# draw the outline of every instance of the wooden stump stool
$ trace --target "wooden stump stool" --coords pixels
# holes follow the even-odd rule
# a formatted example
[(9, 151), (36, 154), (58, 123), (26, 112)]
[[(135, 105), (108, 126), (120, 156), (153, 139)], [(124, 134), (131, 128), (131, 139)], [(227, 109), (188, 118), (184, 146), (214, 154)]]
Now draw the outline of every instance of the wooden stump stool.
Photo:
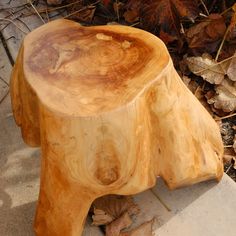
[(107, 26), (83, 27), (77, 23), (66, 20), (56, 20), (37, 29), (25, 37), (12, 74), (11, 87), (12, 104), (16, 122), (21, 128), (23, 137), (26, 143), (32, 146), (42, 146), (41, 179), (40, 192), (35, 221), (35, 233), (41, 236), (77, 236), (81, 235), (88, 210), (93, 200), (107, 194), (134, 194), (145, 190), (155, 185), (157, 175), (161, 176), (170, 188), (179, 187), (209, 179), (220, 179), (223, 173), (222, 157), (223, 147), (218, 126), (199, 102), (185, 86), (176, 72), (165, 45), (155, 36), (141, 30), (124, 26)]

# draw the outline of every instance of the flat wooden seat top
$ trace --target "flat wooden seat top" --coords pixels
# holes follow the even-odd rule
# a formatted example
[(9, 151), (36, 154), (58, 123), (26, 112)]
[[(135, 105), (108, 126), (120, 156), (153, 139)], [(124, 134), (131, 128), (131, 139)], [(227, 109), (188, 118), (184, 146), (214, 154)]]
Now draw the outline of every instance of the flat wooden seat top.
[(56, 20), (37, 29), (25, 37), (12, 74), (11, 87), (12, 106), (16, 122), (21, 128), (24, 141), (32, 146), (42, 146), (42, 159), (40, 192), (35, 223), (35, 231), (37, 235), (50, 236), (58, 235), (77, 236), (81, 234), (88, 210), (93, 200), (105, 194), (134, 194), (151, 187), (155, 184), (157, 176), (161, 176), (171, 189), (210, 179), (221, 179), (223, 172), (222, 156), (223, 147), (218, 126), (205, 109), (184, 84), (175, 70), (165, 45), (155, 36), (142, 30), (120, 25), (110, 26), (83, 27), (77, 23), (66, 20)]
[(170, 59), (166, 49), (160, 40), (152, 34), (135, 29), (123, 26), (111, 26), (83, 27), (73, 21), (59, 20), (36, 30), (25, 39), (24, 56), (24, 71), (27, 76), (27, 80), (42, 102), (54, 109), (67, 115), (89, 116), (121, 107), (132, 101), (150, 82), (157, 80), (160, 73), (167, 66)]

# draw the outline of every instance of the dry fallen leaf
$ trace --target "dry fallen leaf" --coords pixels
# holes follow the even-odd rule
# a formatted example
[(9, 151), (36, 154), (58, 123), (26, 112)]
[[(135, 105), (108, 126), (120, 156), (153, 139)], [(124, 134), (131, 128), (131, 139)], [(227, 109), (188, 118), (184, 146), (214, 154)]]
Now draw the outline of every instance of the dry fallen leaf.
[(224, 78), (225, 74), (225, 71), (223, 67), (220, 63), (216, 63), (213, 59), (212, 60), (209, 54), (203, 54), (203, 56), (201, 57), (190, 57), (186, 58), (187, 64), (190, 70), (195, 74), (200, 76), (207, 81), (212, 84), (220, 84)]
[(105, 225), (113, 221), (114, 219), (115, 218), (111, 216), (102, 210), (94, 208), (93, 210), (93, 214), (95, 215), (92, 216), (93, 222), (92, 224), (97, 226), (101, 225)]
[(190, 57), (186, 58), (186, 62), (190, 70), (191, 71), (195, 74), (200, 76), (207, 81), (212, 84), (220, 84), (223, 80), (226, 74), (230, 80), (235, 81), (236, 81), (236, 53), (231, 57), (221, 62), (217, 62), (214, 60), (212, 58), (209, 54), (205, 53), (200, 57)]
[(195, 92), (199, 85), (198, 84), (196, 81), (192, 80), (188, 77), (187, 76), (183, 76), (182, 79), (184, 83), (192, 93), (196, 93)]
[(216, 89), (216, 95), (210, 99), (208, 101), (209, 104), (214, 104), (214, 107), (217, 109), (221, 109), (226, 112), (231, 112), (236, 110), (236, 82), (231, 81), (228, 79), (224, 79), (220, 85), (216, 86), (215, 91)]
[(234, 34), (234, 32), (236, 25), (236, 3), (232, 6), (233, 14), (231, 18), (231, 21), (229, 27), (229, 38), (233, 38)]
[(232, 57), (230, 61), (229, 59), (228, 67), (226, 73), (228, 76), (230, 80), (235, 81), (236, 81), (236, 52), (233, 57)]
[(128, 11), (133, 11), (127, 15), (131, 15), (134, 17), (124, 18), (128, 19), (135, 19), (136, 15), (140, 16), (144, 29), (156, 32), (156, 28), (160, 28), (160, 37), (167, 43), (177, 39), (181, 38), (180, 31), (180, 19), (183, 17), (189, 18), (193, 21), (198, 15), (198, 8), (196, 0), (137, 0), (139, 1), (133, 0), (128, 0), (127, 7)]
[(62, 0), (47, 0), (47, 4), (50, 5), (58, 5), (62, 3), (64, 1)]
[(108, 224), (112, 221), (119, 218), (123, 213), (127, 212), (130, 216), (138, 214), (139, 210), (138, 206), (134, 203), (132, 197), (126, 196), (109, 195), (102, 197), (95, 200), (93, 204), (94, 211), (94, 215), (92, 217), (94, 226), (95, 225), (104, 225)]
[(131, 23), (135, 22), (139, 20), (139, 12), (135, 10), (127, 10), (123, 15), (126, 21), (130, 23)]
[(220, 42), (220, 39), (223, 37), (226, 30), (225, 20), (224, 19), (220, 14), (211, 14), (200, 23), (195, 25), (188, 29), (186, 33), (186, 37), (189, 47), (196, 50), (200, 50), (206, 52), (213, 52), (217, 49)]
[(154, 220), (152, 220), (144, 223), (140, 226), (135, 229), (134, 229), (130, 231), (121, 233), (119, 236), (150, 236), (154, 235), (152, 233), (152, 228)]
[(236, 156), (224, 154), (223, 159), (224, 164), (230, 165), (232, 162), (232, 161), (235, 157)]
[(233, 147), (235, 154), (236, 152), (236, 136), (235, 134)]
[(121, 231), (122, 230), (129, 227), (132, 223), (132, 221), (128, 213), (126, 212), (125, 212), (117, 219), (112, 222), (108, 225), (106, 227), (106, 236), (119, 236)]

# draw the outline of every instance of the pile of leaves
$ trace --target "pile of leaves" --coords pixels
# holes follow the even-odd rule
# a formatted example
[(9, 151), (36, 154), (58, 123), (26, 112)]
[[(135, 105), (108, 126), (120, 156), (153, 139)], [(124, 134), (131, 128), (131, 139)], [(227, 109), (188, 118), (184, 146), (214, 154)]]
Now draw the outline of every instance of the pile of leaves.
[(173, 60), (176, 69), (185, 83), (210, 113), (218, 122), (221, 128), (222, 137), (225, 147), (226, 172), (236, 180), (236, 166), (235, 162), (236, 156), (236, 133), (235, 129), (236, 123), (236, 5), (235, 0), (96, 0), (47, 0), (48, 4), (53, 5), (57, 5), (65, 7), (67, 11), (67, 17), (86, 25), (117, 24), (121, 24), (140, 28), (148, 31), (160, 37), (165, 43)]
[(152, 236), (152, 230), (153, 220), (151, 220), (142, 224), (136, 228), (130, 229), (133, 222), (133, 218), (138, 216), (140, 210), (137, 204), (134, 203), (132, 197), (128, 196), (107, 195), (103, 197), (96, 199), (92, 206), (91, 211), (92, 213), (93, 225), (100, 226), (105, 226), (105, 232), (107, 236)]

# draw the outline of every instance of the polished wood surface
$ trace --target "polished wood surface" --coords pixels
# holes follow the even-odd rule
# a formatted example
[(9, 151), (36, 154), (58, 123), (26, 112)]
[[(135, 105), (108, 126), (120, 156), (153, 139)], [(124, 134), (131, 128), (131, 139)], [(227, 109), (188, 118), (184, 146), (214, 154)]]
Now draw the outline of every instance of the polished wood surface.
[(107, 194), (134, 194), (155, 186), (156, 176), (161, 176), (171, 189), (210, 179), (221, 179), (223, 172), (222, 157), (223, 147), (218, 126), (205, 109), (186, 87), (176, 72), (165, 45), (155, 36), (145, 31), (120, 25), (110, 26), (83, 27), (77, 23), (66, 20), (56, 20), (41, 27), (26, 36), (22, 45), (12, 74), (11, 85), (12, 106), (16, 122), (21, 128), (23, 137), (26, 143), (32, 146), (41, 146), (42, 152), (40, 193), (35, 221), (35, 233), (40, 236), (76, 236), (81, 235), (85, 218), (93, 200)]

